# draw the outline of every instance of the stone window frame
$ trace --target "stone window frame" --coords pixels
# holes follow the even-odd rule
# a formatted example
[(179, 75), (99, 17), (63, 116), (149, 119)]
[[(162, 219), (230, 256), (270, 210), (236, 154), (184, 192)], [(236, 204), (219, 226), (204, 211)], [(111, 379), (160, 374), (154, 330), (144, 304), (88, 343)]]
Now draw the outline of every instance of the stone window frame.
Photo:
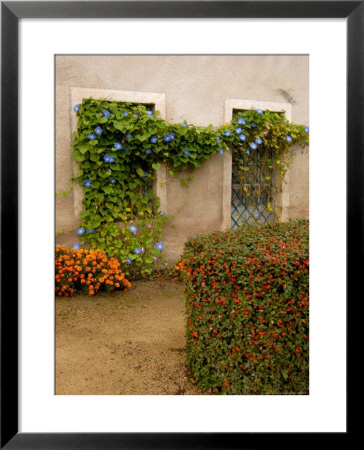
[[(81, 104), (83, 100), (91, 97), (100, 100), (108, 100), (120, 102), (129, 102), (139, 104), (150, 104), (154, 105), (155, 110), (159, 110), (161, 119), (166, 119), (166, 109), (165, 94), (161, 93), (140, 91), (128, 91), (112, 89), (85, 88), (77, 87), (70, 87), (69, 97), (70, 101), (71, 123), (71, 143), (73, 132), (77, 131), (77, 126), (78, 118), (73, 111), (73, 106), (77, 104)], [(156, 173), (156, 179), (153, 185), (154, 194), (160, 198), (160, 210), (167, 212), (167, 190), (166, 186), (167, 176), (167, 168), (165, 164), (162, 164), (160, 169)], [(84, 195), (83, 188), (77, 183), (73, 191), (74, 206), (74, 213), (76, 221), (80, 221), (80, 214), (82, 210), (82, 202)], [(78, 165), (72, 157), (72, 175), (77, 177), (79, 169)]]
[[(290, 122), (292, 119), (292, 107), (291, 103), (285, 102), (278, 102), (262, 101), (246, 99), (226, 99), (224, 111), (224, 123), (229, 123), (232, 119), (234, 110), (268, 109), (273, 112), (285, 112), (286, 117)], [(223, 176), (223, 182), (222, 205), (223, 216), (221, 230), (227, 230), (231, 228), (231, 201), (232, 189), (231, 185), (232, 179), (232, 153), (227, 151), (224, 157)], [(286, 221), (289, 217), (289, 191), (288, 187), (289, 175), (289, 169), (283, 179), (279, 183), (275, 197), (275, 209), (278, 215), (279, 221)]]

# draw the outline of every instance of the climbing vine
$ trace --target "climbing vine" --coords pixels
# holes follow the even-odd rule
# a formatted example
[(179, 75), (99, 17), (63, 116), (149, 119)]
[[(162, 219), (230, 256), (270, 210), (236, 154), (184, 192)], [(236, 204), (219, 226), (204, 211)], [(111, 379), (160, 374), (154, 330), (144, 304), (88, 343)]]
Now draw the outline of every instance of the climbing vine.
[(292, 144), (308, 145), (308, 127), (292, 124), (285, 119), (284, 114), (261, 109), (236, 112), (231, 122), (218, 128), (193, 126), (187, 123), (171, 124), (160, 118), (157, 110), (153, 111), (151, 105), (139, 105), (130, 103), (100, 100), (89, 98), (73, 108), (78, 118), (78, 128), (73, 137), (73, 157), (79, 165), (78, 181), (84, 188), (83, 208), (81, 214), (81, 224), (78, 233), (91, 247), (105, 249), (110, 256), (118, 257), (122, 262), (135, 266), (147, 273), (152, 269), (147, 266), (156, 263), (163, 247), (162, 242), (156, 242), (160, 237), (166, 217), (159, 209), (159, 199), (153, 195), (152, 186), (156, 171), (160, 169), (162, 163), (166, 163), (170, 175), (199, 167), (214, 154), (218, 153), (223, 157), (228, 150), (239, 156), (241, 174), (250, 169), (247, 163), (248, 156), (258, 149), (271, 156), (263, 162), (272, 170), (276, 167), (283, 176), (287, 168), (285, 156), (292, 150)]

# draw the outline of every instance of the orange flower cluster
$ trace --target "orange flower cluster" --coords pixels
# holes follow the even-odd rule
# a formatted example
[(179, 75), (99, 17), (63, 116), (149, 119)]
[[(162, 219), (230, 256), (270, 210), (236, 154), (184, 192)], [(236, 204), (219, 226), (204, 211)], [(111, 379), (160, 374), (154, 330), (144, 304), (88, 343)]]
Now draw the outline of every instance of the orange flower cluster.
[(177, 271), (179, 271), (183, 272), (185, 270), (186, 266), (186, 262), (182, 260), (183, 261), (177, 262), (177, 263), (175, 267), (173, 268)]
[(126, 279), (124, 274), (120, 269), (120, 262), (116, 259), (107, 257), (105, 251), (97, 249), (93, 250), (82, 249), (78, 250), (72, 249), (57, 245), (55, 253), (55, 291), (57, 296), (71, 296), (80, 291), (87, 291), (90, 295), (94, 295), (99, 289), (110, 291), (118, 289), (123, 289), (125, 293), (130, 286), (131, 288), (131, 283)]

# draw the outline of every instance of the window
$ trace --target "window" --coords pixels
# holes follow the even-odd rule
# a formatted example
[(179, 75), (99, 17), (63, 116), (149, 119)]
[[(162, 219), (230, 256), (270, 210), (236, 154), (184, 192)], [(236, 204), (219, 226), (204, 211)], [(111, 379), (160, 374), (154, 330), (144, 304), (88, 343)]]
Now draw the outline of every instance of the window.
[[(83, 99), (91, 98), (122, 102), (129, 102), (137, 104), (142, 104), (151, 106), (153, 110), (159, 110), (161, 118), (165, 118), (165, 94), (139, 91), (127, 91), (107, 89), (96, 89), (92, 88), (70, 87), (70, 100), (71, 104), (69, 110), (72, 111), (72, 106), (78, 104), (82, 103)], [(166, 175), (166, 168), (163, 164), (161, 168), (157, 173), (153, 188), (154, 194), (160, 198), (160, 209), (167, 212)], [(82, 208), (83, 190), (81, 186), (76, 185), (74, 192), (74, 215), (77, 222), (79, 219)], [(77, 130), (77, 116), (71, 112), (71, 125), (72, 133)], [(75, 177), (78, 173), (78, 167), (76, 162), (72, 160), (72, 171)]]
[[(277, 182), (272, 173), (267, 173), (261, 163), (263, 155), (257, 152), (240, 162), (228, 152), (224, 160), (223, 203), (223, 213), (222, 230), (233, 228), (244, 223), (263, 223), (274, 220), (273, 210), (277, 216), (278, 220), (284, 221), (288, 218), (289, 194), (285, 180)], [(291, 121), (291, 103), (266, 102), (241, 99), (226, 99), (225, 104), (225, 113), (224, 122), (231, 122), (234, 112), (259, 108), (277, 112), (285, 111), (286, 118)], [(248, 174), (242, 181), (238, 176), (237, 165), (241, 163), (246, 164)], [(274, 198), (271, 194), (272, 182), (274, 186)]]

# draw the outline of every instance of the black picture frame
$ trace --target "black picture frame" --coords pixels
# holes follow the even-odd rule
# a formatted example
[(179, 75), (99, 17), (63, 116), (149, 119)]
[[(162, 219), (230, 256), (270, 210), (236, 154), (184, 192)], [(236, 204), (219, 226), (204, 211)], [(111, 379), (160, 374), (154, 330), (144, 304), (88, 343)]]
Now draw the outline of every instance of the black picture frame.
[[(363, 257), (364, 201), (364, 28), (364, 1), (195, 1), (185, 2), (145, 1), (45, 2), (8, 2), (1, 2), (1, 257), (1, 438), (0, 447), (8, 449), (146, 449), (188, 449), (212, 448), (217, 449), (242, 448), (269, 448), (307, 445), (310, 439), (327, 444), (327, 434), (323, 433), (109, 433), (18, 433), (18, 293), (18, 274), (14, 268), (18, 266), (18, 57), (19, 52), (18, 31), (18, 20), (25, 18), (230, 18), (347, 18), (347, 212), (347, 310), (350, 300), (355, 303), (364, 271)], [(352, 435), (348, 424), (347, 433), (337, 433), (334, 437), (339, 444)]]

